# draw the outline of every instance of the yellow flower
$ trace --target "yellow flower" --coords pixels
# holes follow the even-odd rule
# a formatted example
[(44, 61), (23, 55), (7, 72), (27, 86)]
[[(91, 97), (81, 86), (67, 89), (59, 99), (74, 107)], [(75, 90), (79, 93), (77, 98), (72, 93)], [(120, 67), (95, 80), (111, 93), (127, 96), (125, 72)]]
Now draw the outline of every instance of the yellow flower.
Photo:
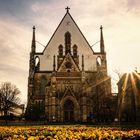
[(27, 139), (30, 140), (35, 140), (35, 137), (33, 136), (31, 136)]
[(93, 132), (91, 135), (91, 138), (95, 139), (96, 137), (96, 136)]
[(25, 139), (24, 136), (20, 136), (20, 140), (24, 140)]

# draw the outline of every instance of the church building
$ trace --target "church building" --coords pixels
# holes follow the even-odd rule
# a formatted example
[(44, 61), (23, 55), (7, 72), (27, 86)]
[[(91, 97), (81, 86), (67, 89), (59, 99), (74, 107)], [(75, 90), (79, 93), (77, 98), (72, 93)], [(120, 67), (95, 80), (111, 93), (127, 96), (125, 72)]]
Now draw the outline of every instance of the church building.
[(30, 116), (35, 117), (37, 116), (49, 122), (85, 122), (99, 118), (102, 112), (107, 113), (107, 111), (100, 109), (104, 107), (104, 99), (111, 95), (111, 82), (110, 78), (107, 73), (107, 64), (105, 48), (104, 44), (103, 31), (103, 26), (100, 27), (100, 38), (99, 36), (100, 44), (100, 52), (95, 52), (84, 36), (76, 23), (72, 17), (70, 13), (70, 8), (66, 7), (66, 13), (49, 41), (44, 49), (41, 53), (36, 52), (35, 26), (33, 26), (33, 34), (31, 48), (29, 66), (28, 89), (28, 96), (27, 111)]

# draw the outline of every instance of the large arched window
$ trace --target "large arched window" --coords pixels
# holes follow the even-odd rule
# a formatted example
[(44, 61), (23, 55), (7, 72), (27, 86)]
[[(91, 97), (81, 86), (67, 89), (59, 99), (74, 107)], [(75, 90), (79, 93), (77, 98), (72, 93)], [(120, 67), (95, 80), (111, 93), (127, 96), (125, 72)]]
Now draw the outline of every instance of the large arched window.
[(66, 32), (65, 35), (65, 51), (66, 55), (67, 53), (71, 53), (71, 34), (68, 32)]

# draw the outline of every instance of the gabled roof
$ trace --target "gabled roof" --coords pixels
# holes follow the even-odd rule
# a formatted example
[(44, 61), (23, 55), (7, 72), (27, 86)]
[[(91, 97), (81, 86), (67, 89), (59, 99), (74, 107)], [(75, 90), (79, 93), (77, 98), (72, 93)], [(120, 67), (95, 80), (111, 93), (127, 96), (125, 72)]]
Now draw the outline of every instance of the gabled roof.
[(45, 50), (55, 35), (57, 31), (66, 17), (67, 16), (69, 16), (73, 22), (76, 26), (79, 31), (88, 45), (92, 51), (94, 54), (94, 52), (90, 45), (85, 37), (76, 23), (68, 11), (67, 11), (60, 23), (53, 34), (45, 48), (44, 47), (43, 54)]
[(71, 86), (67, 86), (69, 87), (66, 87), (64, 94), (61, 100), (62, 102), (62, 99), (66, 97), (67, 96), (71, 96), (75, 98), (76, 99), (75, 95), (74, 94), (73, 88)]

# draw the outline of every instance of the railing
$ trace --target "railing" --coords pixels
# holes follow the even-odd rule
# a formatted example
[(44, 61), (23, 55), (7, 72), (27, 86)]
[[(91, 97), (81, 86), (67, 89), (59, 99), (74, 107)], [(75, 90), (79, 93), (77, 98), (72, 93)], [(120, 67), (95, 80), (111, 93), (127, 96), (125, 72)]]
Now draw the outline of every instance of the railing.
[(56, 77), (79, 77), (80, 78), (81, 77), (81, 73), (79, 72), (58, 72), (56, 75)]

